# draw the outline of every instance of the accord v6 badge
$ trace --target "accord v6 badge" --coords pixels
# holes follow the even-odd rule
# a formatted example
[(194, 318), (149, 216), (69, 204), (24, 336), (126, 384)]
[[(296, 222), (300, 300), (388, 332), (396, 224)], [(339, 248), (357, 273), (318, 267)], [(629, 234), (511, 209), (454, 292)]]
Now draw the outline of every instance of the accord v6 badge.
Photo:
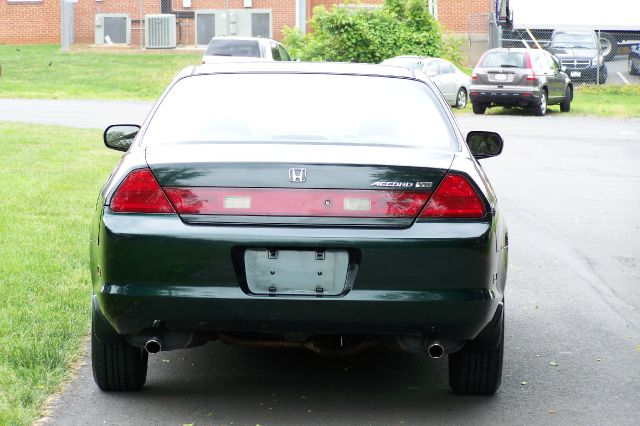
[(371, 184), (371, 186), (382, 187), (386, 187), (409, 188), (413, 187), (417, 188), (432, 188), (432, 182), (416, 182), (415, 184), (412, 182), (407, 182), (385, 181), (376, 181)]
[(415, 188), (432, 188), (433, 184), (432, 182), (416, 182)]
[(412, 187), (415, 185), (411, 182), (406, 182), (384, 181), (377, 181), (373, 183), (372, 182), (371, 186), (382, 187), (396, 187), (407, 188)]

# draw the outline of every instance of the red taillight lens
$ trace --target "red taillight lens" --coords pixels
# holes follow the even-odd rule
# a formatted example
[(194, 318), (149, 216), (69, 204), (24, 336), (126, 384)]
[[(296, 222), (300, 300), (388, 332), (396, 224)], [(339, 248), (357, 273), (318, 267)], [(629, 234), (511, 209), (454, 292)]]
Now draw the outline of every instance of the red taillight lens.
[(421, 218), (482, 218), (485, 214), (485, 208), (481, 198), (464, 176), (452, 174), (447, 174), (435, 192), (420, 215)]
[(474, 70), (474, 72), (472, 72), (471, 77), (472, 80), (477, 80), (477, 74)]
[(156, 180), (150, 169), (139, 169), (131, 172), (125, 179), (117, 190), (112, 199), (110, 205), (112, 211), (120, 213), (175, 213), (175, 211), (167, 199), (160, 186)]
[(263, 216), (267, 215), (282, 216), (339, 217), (416, 217), (422, 209), (431, 195), (427, 192), (356, 190), (294, 189), (262, 188), (216, 188), (195, 187), (191, 188), (164, 188), (167, 195), (179, 214), (240, 215), (248, 215)]
[(534, 70), (533, 72), (532, 65), (531, 56), (527, 53), (525, 56), (527, 70), (527, 79), (528, 81), (532, 81), (536, 80), (536, 76)]

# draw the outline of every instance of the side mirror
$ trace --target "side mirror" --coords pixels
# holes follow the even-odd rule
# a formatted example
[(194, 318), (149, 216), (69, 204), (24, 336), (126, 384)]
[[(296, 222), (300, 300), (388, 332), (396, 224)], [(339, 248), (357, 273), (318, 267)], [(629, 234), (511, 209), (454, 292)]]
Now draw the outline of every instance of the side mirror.
[(476, 159), (480, 159), (492, 157), (499, 155), (502, 151), (503, 147), (503, 140), (498, 133), (486, 131), (471, 131), (467, 134), (466, 141), (472, 154)]
[(566, 73), (567, 69), (567, 67), (563, 65), (560, 67), (560, 69), (561, 71), (565, 73)]
[(140, 129), (140, 126), (128, 124), (129, 125), (110, 125), (104, 132), (103, 137), (104, 143), (107, 148), (125, 152), (129, 149)]

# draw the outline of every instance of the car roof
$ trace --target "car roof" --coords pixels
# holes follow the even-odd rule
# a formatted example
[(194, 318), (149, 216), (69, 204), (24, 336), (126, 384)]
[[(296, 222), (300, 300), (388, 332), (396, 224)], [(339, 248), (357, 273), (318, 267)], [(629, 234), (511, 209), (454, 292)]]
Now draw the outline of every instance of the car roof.
[(486, 53), (496, 52), (505, 53), (509, 52), (518, 53), (530, 52), (534, 50), (541, 50), (539, 49), (519, 48), (495, 48), (487, 51)]
[(269, 42), (276, 42), (275, 40), (268, 38), (259, 37), (227, 36), (216, 36), (211, 39), (211, 42), (221, 40), (229, 40), (246, 41)]
[(423, 80), (412, 71), (405, 68), (388, 65), (380, 65), (356, 63), (310, 62), (277, 61), (275, 62), (228, 62), (213, 64), (204, 64), (186, 68), (178, 76), (183, 77), (190, 75), (223, 74), (267, 73), (290, 73), (313, 74), (342, 74), (375, 76), (409, 78), (415, 78)]

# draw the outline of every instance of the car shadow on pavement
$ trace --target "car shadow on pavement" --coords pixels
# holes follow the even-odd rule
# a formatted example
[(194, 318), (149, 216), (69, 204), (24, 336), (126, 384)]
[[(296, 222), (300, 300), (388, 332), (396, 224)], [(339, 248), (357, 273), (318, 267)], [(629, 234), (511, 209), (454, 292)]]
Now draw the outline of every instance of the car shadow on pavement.
[[(167, 406), (175, 407), (168, 413), (179, 422), (201, 422), (245, 424), (263, 424), (271, 422), (279, 424), (310, 423), (334, 424), (344, 422), (345, 417), (362, 419), (363, 423), (396, 424), (422, 422), (426, 416), (433, 420), (449, 421), (453, 418), (473, 418), (474, 407), (484, 407), (496, 398), (488, 397), (458, 397), (448, 389), (447, 359), (433, 360), (417, 355), (381, 349), (376, 349), (353, 356), (342, 358), (329, 358), (301, 350), (287, 349), (233, 347), (218, 343), (210, 343), (203, 347), (194, 349), (160, 353), (151, 357), (147, 384), (141, 392), (124, 394), (113, 393), (107, 394), (112, 403), (119, 400), (124, 404), (131, 404), (149, 413), (167, 413)], [(175, 420), (162, 416), (148, 421)]]

